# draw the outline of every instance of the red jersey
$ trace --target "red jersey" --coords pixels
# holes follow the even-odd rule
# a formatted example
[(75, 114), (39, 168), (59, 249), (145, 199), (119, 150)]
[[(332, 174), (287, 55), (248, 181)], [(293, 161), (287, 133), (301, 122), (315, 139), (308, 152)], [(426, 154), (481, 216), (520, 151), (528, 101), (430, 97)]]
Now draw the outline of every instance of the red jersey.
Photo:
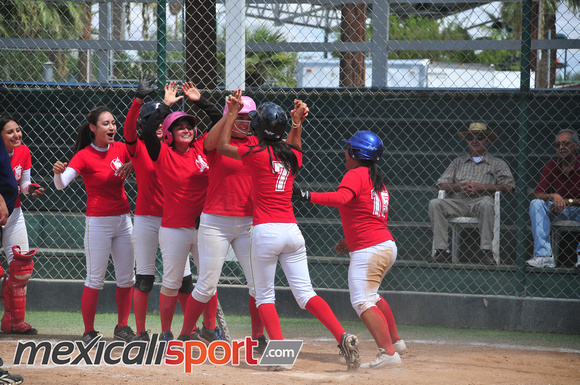
[(133, 165), (138, 189), (135, 207), (135, 215), (146, 215), (160, 217), (163, 215), (163, 189), (156, 172), (153, 162), (148, 153), (145, 144), (140, 138), (135, 145), (135, 153), (131, 158)]
[[(31, 169), (31, 156), (29, 148), (22, 144), (16, 148), (15, 147), (10, 159), (11, 161), (11, 166), (13, 170), (15, 178), (17, 182), (18, 186), (20, 186), (20, 182), (24, 171)], [(21, 202), (19, 196), (16, 198), (15, 208), (21, 207)]]
[(82, 175), (87, 195), (87, 201), (86, 216), (115, 216), (125, 214), (130, 212), (130, 206), (124, 188), (124, 180), (115, 174), (117, 169), (130, 160), (129, 154), (124, 143), (114, 142), (109, 147), (107, 151), (98, 151), (91, 144), (74, 155), (68, 165)]
[[(248, 167), (244, 167), (241, 161), (219, 154), (215, 149), (207, 154), (207, 158), (210, 166), (208, 191), (203, 212), (209, 214), (232, 216), (253, 216), (253, 203), (251, 195), (252, 185), (250, 170)], [(254, 136), (242, 138), (236, 138), (232, 137), (230, 144), (234, 146), (239, 147), (246, 145), (250, 146), (258, 143), (258, 139)]]
[(203, 150), (203, 143), (207, 133), (198, 138), (188, 152), (182, 153), (176, 151), (162, 142), (158, 159), (154, 162), (158, 177), (163, 187), (164, 196), (163, 213), (161, 226), (169, 228), (184, 228), (195, 227), (196, 218), (201, 214), (207, 192), (209, 168), (206, 156)]
[[(290, 174), (276, 158), (269, 148), (259, 151), (260, 147), (253, 148), (252, 152), (248, 153), (250, 146), (245, 145), (238, 148), (238, 153), (242, 158), (242, 163), (250, 169), (252, 184), (252, 198), (254, 203), (253, 220), (253, 224), (256, 225), (263, 223), (296, 223), (292, 203), (292, 189), (295, 176)], [(301, 167), (302, 163), (302, 152), (292, 149), (298, 160), (298, 166)]]
[[(342, 222), (344, 235), (348, 246), (351, 252), (369, 247), (390, 240), (394, 240), (387, 226), (388, 209), (389, 201), (389, 194), (386, 188), (379, 194), (375, 193), (374, 188), (369, 176), (369, 169), (366, 167), (358, 167), (347, 172), (339, 185), (338, 189), (345, 188), (351, 190), (354, 194), (354, 198), (338, 206)], [(324, 193), (311, 193), (311, 203), (319, 203)]]
[(126, 144), (131, 157), (136, 177), (138, 191), (135, 208), (135, 215), (145, 215), (161, 217), (163, 212), (163, 190), (155, 171), (153, 163), (142, 140), (138, 139), (137, 132), (137, 121), (142, 103), (134, 99), (126, 118), (124, 126), (124, 134), (126, 142), (136, 142), (133, 144)]

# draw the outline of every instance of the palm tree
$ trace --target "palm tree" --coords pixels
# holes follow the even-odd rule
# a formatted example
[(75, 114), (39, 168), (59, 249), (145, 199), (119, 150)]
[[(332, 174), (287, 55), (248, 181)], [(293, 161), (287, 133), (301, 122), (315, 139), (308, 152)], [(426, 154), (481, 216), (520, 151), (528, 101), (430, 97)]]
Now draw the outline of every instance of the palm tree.
[[(297, 54), (293, 52), (289, 53), (283, 52), (246, 52), (246, 60), (245, 58), (246, 72), (245, 81), (247, 87), (260, 87), (266, 84), (282, 87), (292, 87), (296, 86), (295, 72)], [(254, 29), (246, 29), (246, 42), (286, 42), (282, 33), (273, 31), (265, 26), (260, 26)], [(217, 56), (221, 71), (220, 72), (221, 78), (225, 78), (224, 70), (225, 68), (225, 52), (218, 52)], [(218, 41), (225, 41), (225, 32), (218, 35)]]
[[(532, 4), (532, 39), (556, 39), (556, 11), (561, 0), (548, 0), (543, 2), (535, 1)], [(554, 87), (556, 76), (556, 50), (551, 50), (549, 56), (547, 50), (544, 50), (539, 61), (537, 51), (532, 51), (531, 56), (531, 70), (536, 72), (536, 87), (541, 88)], [(522, 4), (519, 2), (502, 2), (500, 10), (501, 19), (506, 23), (514, 26), (513, 31), (513, 38), (517, 39), (521, 38), (522, 21)], [(580, 0), (565, 0), (574, 13), (580, 9)]]
[[(51, 39), (74, 39), (79, 38), (79, 33), (82, 29), (82, 21), (85, 4), (68, 2), (45, 2), (29, 0), (4, 0), (0, 8), (0, 37), (38, 38)], [(11, 70), (5, 66), (12, 66), (11, 77), (16, 78), (20, 76), (32, 75), (39, 72), (43, 62), (48, 61), (55, 63), (56, 72), (58, 77), (65, 78), (68, 72), (69, 63), (73, 60), (73, 56), (59, 49), (53, 52), (40, 53), (13, 51), (3, 56), (8, 62), (1, 64), (7, 72)], [(19, 68), (15, 68), (13, 63), (18, 63)]]

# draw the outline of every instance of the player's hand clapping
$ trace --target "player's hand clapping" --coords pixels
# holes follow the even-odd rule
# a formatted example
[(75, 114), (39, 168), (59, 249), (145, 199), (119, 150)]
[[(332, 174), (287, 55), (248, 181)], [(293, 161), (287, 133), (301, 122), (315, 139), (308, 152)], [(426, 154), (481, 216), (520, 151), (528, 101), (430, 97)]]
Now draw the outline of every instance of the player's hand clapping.
[(44, 193), (45, 189), (37, 184), (36, 183), (32, 183), (29, 187), (28, 191), (33, 198), (36, 199), (40, 198)]
[(64, 172), (68, 164), (67, 162), (63, 162), (57, 161), (53, 166), (53, 173), (58, 175)]

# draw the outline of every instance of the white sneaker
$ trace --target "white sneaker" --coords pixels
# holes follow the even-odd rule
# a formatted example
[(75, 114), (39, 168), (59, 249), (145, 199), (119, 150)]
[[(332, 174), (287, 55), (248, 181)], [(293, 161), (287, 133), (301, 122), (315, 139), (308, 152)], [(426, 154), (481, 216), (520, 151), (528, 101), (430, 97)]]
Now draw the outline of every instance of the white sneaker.
[(536, 267), (552, 267), (550, 268), (556, 267), (556, 265), (553, 257), (535, 257), (533, 258), (526, 261), (526, 262), (529, 266)]
[(399, 339), (399, 340), (392, 344), (395, 349), (395, 351), (401, 355), (407, 352), (408, 350), (405, 343), (402, 339)]
[(375, 359), (367, 363), (361, 364), (359, 368), (369, 368), (373, 369), (382, 367), (401, 363), (400, 355), (396, 351), (393, 356), (388, 355), (384, 349), (379, 348), (377, 356)]

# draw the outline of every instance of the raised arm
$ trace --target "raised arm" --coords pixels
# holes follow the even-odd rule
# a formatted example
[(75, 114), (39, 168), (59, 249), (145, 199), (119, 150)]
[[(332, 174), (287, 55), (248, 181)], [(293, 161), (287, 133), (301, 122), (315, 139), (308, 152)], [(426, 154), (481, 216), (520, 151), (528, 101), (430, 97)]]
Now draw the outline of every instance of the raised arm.
[(124, 138), (127, 145), (127, 148), (131, 156), (134, 156), (138, 137), (137, 132), (137, 123), (139, 114), (145, 97), (155, 91), (153, 84), (157, 81), (154, 76), (147, 74), (141, 74), (135, 97), (125, 120), (124, 129)]
[(222, 112), (211, 102), (207, 99), (203, 97), (199, 91), (193, 84), (192, 82), (186, 82), (182, 84), (182, 89), (185, 96), (194, 103), (194, 105), (202, 110), (207, 114), (211, 121), (211, 125), (213, 126), (219, 122), (222, 117)]
[(239, 88), (230, 95), (227, 102), (228, 104), (228, 112), (220, 135), (217, 144), (217, 151), (221, 154), (234, 159), (242, 159), (238, 153), (238, 147), (230, 145), (231, 137), (231, 132), (239, 111), (240, 111), (243, 106), (241, 91)]
[(302, 148), (301, 135), (303, 123), (309, 112), (309, 109), (306, 103), (305, 103), (300, 100), (294, 100), (294, 108), (291, 112), (292, 124), (291, 129), (286, 140), (287, 143), (293, 145), (297, 147), (301, 150)]
[(153, 161), (158, 159), (161, 148), (161, 143), (158, 138), (156, 132), (159, 126), (170, 112), (170, 106), (183, 98), (183, 96), (176, 96), (179, 87), (176, 82), (172, 82), (165, 85), (165, 93), (164, 100), (154, 112), (148, 120), (143, 130), (143, 140), (147, 149), (148, 154)]

